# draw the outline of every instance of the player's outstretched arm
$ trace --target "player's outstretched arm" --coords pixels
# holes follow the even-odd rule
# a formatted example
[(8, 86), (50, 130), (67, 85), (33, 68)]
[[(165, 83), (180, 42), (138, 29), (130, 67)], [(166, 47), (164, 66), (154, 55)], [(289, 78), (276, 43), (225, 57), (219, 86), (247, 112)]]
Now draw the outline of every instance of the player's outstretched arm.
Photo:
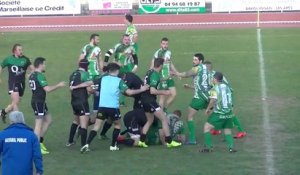
[(45, 86), (43, 89), (47, 92), (51, 92), (57, 89), (65, 86), (65, 82), (63, 81), (62, 81), (57, 84), (53, 86)]
[(72, 90), (76, 89), (90, 86), (94, 84), (93, 81), (87, 81), (85, 82), (84, 82), (78, 85), (74, 86), (70, 86), (70, 90)]
[(184, 84), (183, 87), (187, 89), (194, 89), (194, 85), (188, 84)]
[(190, 71), (184, 72), (178, 73), (180, 72), (175, 73), (175, 75), (182, 78), (186, 78), (194, 76), (198, 73), (197, 72), (194, 68), (192, 69), (188, 70)]

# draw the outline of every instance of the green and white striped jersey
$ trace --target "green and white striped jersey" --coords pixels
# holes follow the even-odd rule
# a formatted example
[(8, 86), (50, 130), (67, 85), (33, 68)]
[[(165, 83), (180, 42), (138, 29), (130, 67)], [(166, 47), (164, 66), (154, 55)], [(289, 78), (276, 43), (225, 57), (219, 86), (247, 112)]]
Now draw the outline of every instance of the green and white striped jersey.
[(156, 51), (154, 55), (154, 59), (161, 58), (165, 59), (164, 60), (163, 68), (162, 69), (161, 74), (163, 79), (169, 78), (170, 76), (170, 69), (171, 55), (171, 51), (169, 50), (164, 50), (160, 48), (160, 49)]
[(194, 67), (193, 70), (196, 74), (194, 78), (194, 98), (198, 98), (196, 99), (202, 98), (206, 100), (208, 100), (209, 96), (208, 92), (209, 90), (209, 73), (207, 69), (206, 65), (202, 64), (198, 64), (200, 65)]
[(132, 46), (134, 44), (133, 40), (133, 36), (136, 34), (137, 34), (137, 32), (136, 28), (133, 24), (129, 24), (127, 27), (125, 34), (129, 35), (131, 43)]
[(132, 55), (136, 54), (136, 52), (135, 48), (131, 45), (125, 45), (121, 43), (119, 43), (115, 45), (113, 49), (114, 53), (114, 57), (116, 62), (120, 62), (122, 66), (128, 65), (129, 64), (133, 64), (134, 62)]
[(88, 72), (90, 76), (95, 76), (100, 75), (98, 63), (98, 58), (100, 57), (101, 51), (100, 47), (88, 44), (84, 46), (81, 53), (86, 57), (83, 57), (89, 61)]
[(217, 101), (214, 107), (214, 112), (216, 113), (223, 114), (227, 114), (231, 112), (232, 112), (232, 92), (230, 88), (227, 84), (223, 83), (222, 83), (215, 85), (210, 91), (210, 98), (214, 99), (218, 100)]

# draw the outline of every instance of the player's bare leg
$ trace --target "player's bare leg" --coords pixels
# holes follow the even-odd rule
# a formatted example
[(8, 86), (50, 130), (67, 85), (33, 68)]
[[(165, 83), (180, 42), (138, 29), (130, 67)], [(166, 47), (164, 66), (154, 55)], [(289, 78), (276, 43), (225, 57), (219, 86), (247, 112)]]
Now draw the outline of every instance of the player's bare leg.
[(173, 103), (175, 99), (177, 94), (176, 89), (175, 87), (169, 87), (170, 95), (168, 96), (167, 97), (165, 104), (165, 106), (163, 107), (167, 108)]
[(154, 114), (162, 123), (162, 129), (164, 133), (165, 137), (165, 140), (167, 147), (177, 147), (181, 145), (182, 144), (174, 141), (173, 141), (170, 135), (170, 131), (168, 123), (168, 120), (166, 116), (162, 110), (160, 109), (156, 111), (155, 110)]
[(145, 113), (147, 120), (147, 121), (145, 125), (143, 126), (142, 133), (140, 137), (140, 141), (138, 142), (138, 146), (146, 148), (147, 147), (149, 146), (145, 144), (146, 136), (147, 133), (154, 120), (154, 114), (152, 113), (147, 112)]
[(166, 101), (168, 97), (169, 96), (163, 95), (159, 95), (159, 105), (163, 110), (165, 107)]
[[(19, 107), (18, 109), (18, 106), (21, 100), (21, 97), (19, 96), (19, 92), (12, 92), (10, 96), (11, 96), (11, 99), (12, 103), (11, 104), (13, 112), (14, 111), (18, 111)], [(10, 112), (9, 110), (8, 112)]]
[(49, 153), (43, 142), (44, 141), (44, 137), (46, 133), (48, 130), (48, 129), (52, 123), (52, 116), (49, 114), (47, 114), (43, 117), (42, 122), (42, 126), (40, 136), (40, 142), (41, 150), (48, 153), (45, 154)]
[(89, 146), (92, 141), (97, 134), (97, 130), (98, 132), (103, 122), (103, 120), (101, 119), (96, 118), (94, 126), (92, 130), (90, 131), (86, 144), (80, 149), (81, 153), (84, 153), (90, 151)]

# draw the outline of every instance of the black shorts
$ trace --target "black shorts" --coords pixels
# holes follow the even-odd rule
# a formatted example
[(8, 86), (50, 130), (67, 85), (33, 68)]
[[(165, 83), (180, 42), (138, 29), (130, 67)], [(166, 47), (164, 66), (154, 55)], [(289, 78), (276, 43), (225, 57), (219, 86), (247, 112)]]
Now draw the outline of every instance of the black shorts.
[(97, 95), (99, 96), (93, 95), (93, 111), (96, 112), (98, 111), (99, 105), (99, 97), (101, 96)]
[(88, 102), (83, 102), (85, 103), (70, 104), (72, 105), (73, 113), (74, 115), (79, 116), (89, 116), (90, 114), (89, 106)]
[(36, 117), (37, 118), (41, 118), (48, 114), (48, 110), (47, 106), (45, 102), (33, 102), (31, 103), (32, 107), (32, 108)]
[(132, 118), (133, 117), (127, 116), (125, 114), (123, 121), (128, 133), (131, 135), (140, 135), (141, 131), (141, 130), (140, 126), (139, 126), (137, 121)]
[(121, 117), (120, 110), (116, 108), (112, 108), (100, 107), (97, 114), (97, 118), (101, 120), (109, 119), (113, 121), (119, 120)]
[(143, 105), (141, 99), (139, 97), (135, 97), (134, 100), (133, 110), (134, 109), (143, 109)]
[(148, 103), (143, 103), (143, 107), (144, 111), (149, 113), (153, 113), (161, 109), (161, 108), (157, 103), (156, 101)]
[(19, 92), (19, 96), (22, 97), (24, 94), (25, 86), (25, 82), (17, 83), (12, 82), (8, 82), (8, 89), (9, 87), (8, 92), (10, 94), (14, 92)]

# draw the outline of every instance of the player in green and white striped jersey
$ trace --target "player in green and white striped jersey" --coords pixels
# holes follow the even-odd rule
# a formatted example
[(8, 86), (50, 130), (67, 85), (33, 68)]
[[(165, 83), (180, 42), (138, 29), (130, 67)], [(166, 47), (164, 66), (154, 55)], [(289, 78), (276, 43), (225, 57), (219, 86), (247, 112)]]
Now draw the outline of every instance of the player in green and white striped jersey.
[[(88, 67), (87, 71), (89, 75), (89, 79), (94, 80), (98, 78), (101, 74), (101, 70), (103, 69), (103, 61), (101, 58), (101, 50), (99, 46), (100, 40), (100, 39), (99, 35), (94, 33), (95, 34), (91, 34), (90, 39), (90, 43), (85, 45), (82, 49), (79, 57), (78, 64), (84, 59), (88, 61)], [(94, 93), (93, 98), (93, 114), (91, 119), (94, 120), (97, 113), (98, 109), (99, 96), (96, 96)]]
[(138, 52), (138, 46), (137, 42), (138, 38), (138, 33), (134, 24), (133, 23), (133, 16), (129, 14), (126, 14), (125, 17), (124, 21), (127, 27), (125, 33), (125, 34), (129, 35), (130, 39), (130, 44), (134, 47), (136, 52)]
[[(247, 135), (243, 128), (239, 120), (235, 114), (232, 115), (234, 115), (233, 119), (233, 123), (235, 127), (236, 126), (238, 131), (235, 136), (235, 138), (242, 138)], [(209, 79), (211, 89), (213, 86), (213, 77), (216, 71), (214, 69), (213, 71), (213, 66), (211, 62), (209, 61), (205, 61), (204, 63), (209, 71)], [(232, 92), (233, 94), (233, 89), (230, 85), (227, 79), (223, 75), (223, 83), (227, 84)], [(217, 135), (221, 133), (221, 131), (217, 130), (213, 130), (210, 132), (214, 135)]]
[[(121, 67), (120, 69), (120, 73), (136, 72), (138, 68), (138, 59), (135, 48), (131, 45), (130, 44), (130, 36), (126, 34), (125, 33), (122, 37), (121, 42), (117, 44), (112, 48), (107, 51), (105, 55), (105, 61), (104, 59), (105, 64), (107, 64), (112, 54), (114, 54), (114, 61), (112, 61), (116, 63)], [(125, 96), (121, 95), (120, 98), (120, 104), (124, 106), (125, 104)]]
[(176, 95), (175, 81), (174, 80), (171, 76), (171, 72), (175, 73), (174, 74), (178, 73), (178, 72), (175, 67), (171, 60), (171, 52), (168, 47), (168, 42), (169, 42), (168, 38), (165, 37), (161, 39), (160, 47), (161, 48), (156, 51), (152, 60), (151, 63), (150, 69), (152, 69), (154, 64), (154, 60), (158, 58), (160, 58), (164, 59), (164, 62), (163, 67), (161, 73), (161, 80), (159, 89), (164, 90), (170, 90), (171, 94), (169, 96), (161, 95), (160, 96), (159, 100), (159, 104), (162, 108), (162, 109), (166, 110), (169, 106), (175, 99)]
[(179, 77), (187, 78), (190, 77), (194, 77), (194, 96), (189, 106), (188, 111), (187, 121), (189, 132), (189, 139), (187, 143), (188, 144), (196, 144), (195, 127), (195, 123), (193, 119), (198, 110), (205, 109), (207, 108), (209, 95), (208, 93), (209, 87), (208, 71), (207, 68), (204, 64), (201, 63), (204, 61), (204, 55), (200, 53), (196, 53), (193, 58), (193, 68), (190, 70), (186, 72), (179, 73), (175, 74)]
[(100, 76), (100, 69), (101, 71), (103, 67), (103, 63), (101, 57), (101, 50), (99, 46), (100, 38), (98, 34), (92, 34), (90, 37), (90, 43), (85, 45), (82, 49), (79, 58), (78, 63), (83, 59), (84, 59), (88, 60), (89, 64), (88, 68), (88, 72), (91, 80), (92, 78), (93, 80)]
[(105, 55), (105, 60), (103, 61), (107, 64), (112, 54), (114, 54), (114, 62), (121, 66), (120, 73), (135, 72), (137, 71), (138, 65), (138, 59), (135, 48), (131, 45), (130, 44), (130, 39), (129, 35), (125, 34), (122, 37), (121, 43), (116, 44), (115, 46), (107, 51)]
[(232, 117), (233, 119), (232, 108), (232, 92), (228, 85), (224, 83), (223, 82), (223, 74), (219, 72), (216, 72), (213, 77), (214, 86), (210, 91), (210, 100), (209, 104), (206, 109), (206, 114), (209, 115), (208, 119), (204, 126), (204, 132), (205, 148), (200, 151), (203, 152), (211, 152), (212, 150), (212, 144), (211, 135), (210, 131), (213, 129), (218, 129), (216, 130), (224, 129), (225, 139), (226, 140), (229, 151), (230, 152), (235, 152), (237, 151), (233, 149), (234, 144), (233, 143), (233, 138), (231, 134), (231, 130), (233, 126), (233, 122)]

